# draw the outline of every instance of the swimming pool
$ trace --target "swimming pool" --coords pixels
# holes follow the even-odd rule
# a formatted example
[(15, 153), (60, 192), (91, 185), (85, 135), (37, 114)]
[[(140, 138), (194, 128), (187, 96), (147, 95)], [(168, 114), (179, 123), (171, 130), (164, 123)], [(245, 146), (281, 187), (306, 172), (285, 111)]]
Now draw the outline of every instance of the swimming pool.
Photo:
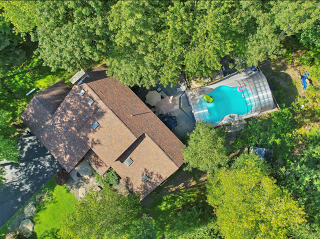
[[(240, 93), (237, 89), (238, 87), (221, 86), (216, 88), (210, 93), (208, 95), (212, 97), (215, 100), (211, 103), (207, 103), (202, 96), (198, 104), (198, 108), (202, 108), (205, 104), (207, 108), (209, 113), (210, 118), (210, 122), (217, 122), (221, 120), (226, 116), (232, 114), (242, 115), (246, 114), (251, 111), (252, 106), (249, 101), (244, 98), (243, 93), (248, 94), (252, 93), (247, 89)], [(209, 119), (204, 119), (207, 121)], [(248, 97), (250, 96), (245, 96)]]

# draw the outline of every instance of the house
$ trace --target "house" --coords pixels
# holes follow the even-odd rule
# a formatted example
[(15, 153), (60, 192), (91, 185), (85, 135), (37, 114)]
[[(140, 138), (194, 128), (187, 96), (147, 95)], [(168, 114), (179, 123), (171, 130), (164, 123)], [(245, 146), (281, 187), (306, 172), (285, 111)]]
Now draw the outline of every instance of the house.
[[(256, 116), (260, 114), (276, 111), (280, 108), (279, 107), (271, 91), (267, 80), (263, 73), (255, 67), (250, 67), (241, 72), (237, 72), (227, 76), (206, 86), (186, 91), (189, 102), (192, 107), (192, 111), (196, 122), (202, 121), (210, 123), (214, 127), (226, 124), (234, 121)], [(205, 97), (213, 99), (212, 102), (207, 102)]]
[(69, 172), (81, 162), (85, 160), (102, 176), (110, 167), (116, 171), (121, 178), (120, 182), (124, 184), (130, 191), (141, 193), (141, 200), (174, 173), (183, 163), (183, 158), (181, 150), (183, 144), (128, 87), (119, 82), (115, 78), (106, 76), (106, 66), (102, 66), (89, 73), (85, 79), (71, 89), (62, 80), (38, 94), (33, 98), (21, 117), (24, 122), (65, 169)]

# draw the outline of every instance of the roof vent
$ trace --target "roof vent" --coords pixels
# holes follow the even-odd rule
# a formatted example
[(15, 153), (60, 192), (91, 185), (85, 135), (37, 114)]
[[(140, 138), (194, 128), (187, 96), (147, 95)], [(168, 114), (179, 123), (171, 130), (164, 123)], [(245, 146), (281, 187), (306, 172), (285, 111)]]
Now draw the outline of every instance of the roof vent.
[(82, 89), (79, 94), (81, 95), (79, 96), (83, 96), (85, 94), (85, 90), (83, 89)]
[(149, 178), (145, 173), (141, 179), (142, 182), (144, 183), (149, 180)]
[(130, 166), (133, 162), (133, 160), (129, 157), (124, 163), (128, 166)]
[(92, 126), (93, 129), (96, 129), (99, 125), (98, 121), (97, 123), (96, 121)]
[(94, 102), (93, 98), (92, 100), (91, 98), (88, 102), (89, 106), (91, 107)]

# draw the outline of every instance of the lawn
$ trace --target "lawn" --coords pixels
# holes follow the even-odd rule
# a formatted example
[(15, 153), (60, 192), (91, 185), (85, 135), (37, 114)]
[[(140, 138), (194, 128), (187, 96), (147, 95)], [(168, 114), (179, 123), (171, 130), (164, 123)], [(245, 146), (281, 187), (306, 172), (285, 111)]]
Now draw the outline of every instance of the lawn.
[[(67, 80), (75, 73), (69, 73), (63, 70), (59, 70), (55, 72), (51, 72), (50, 68), (42, 65), (43, 61), (38, 59), (36, 56), (30, 56), (24, 63), (21, 67), (17, 67), (13, 68), (4, 75), (0, 80), (4, 82), (7, 87), (7, 92), (3, 92), (3, 94), (0, 98), (0, 102), (2, 99), (3, 105), (2, 104), (3, 109), (11, 113), (12, 113), (12, 121), (21, 123), (19, 118), (25, 108), (29, 103), (34, 95), (38, 92), (43, 90), (55, 83), (61, 80), (65, 81), (72, 88), (72, 84)], [(37, 90), (28, 96), (25, 95), (34, 88)]]
[[(74, 205), (78, 203), (75, 197), (69, 191), (65, 186), (60, 186), (55, 184), (52, 177), (32, 198), (31, 200), (34, 200), (38, 194), (47, 191), (47, 197), (45, 201), (37, 205), (36, 210), (36, 215), (32, 218), (35, 223), (35, 229), (34, 234), (30, 237), (31, 239), (50, 238), (55, 238), (55, 235), (61, 226), (61, 221), (64, 215), (73, 212)], [(19, 210), (0, 230), (0, 238), (4, 238), (5, 234), (9, 233), (8, 227), (14, 218), (23, 211)]]

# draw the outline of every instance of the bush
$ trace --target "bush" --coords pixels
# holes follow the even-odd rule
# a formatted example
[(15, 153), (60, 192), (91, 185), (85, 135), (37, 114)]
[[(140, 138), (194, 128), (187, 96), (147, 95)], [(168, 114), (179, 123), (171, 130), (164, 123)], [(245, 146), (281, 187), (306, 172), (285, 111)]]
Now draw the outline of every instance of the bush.
[(119, 176), (111, 167), (105, 174), (101, 176), (97, 174), (96, 173), (96, 178), (99, 183), (102, 184), (110, 184), (115, 186), (119, 184), (120, 177)]
[(55, 174), (54, 178), (54, 182), (59, 185), (61, 186), (65, 184), (68, 180), (70, 176), (70, 175), (66, 170), (62, 169), (60, 170)]

